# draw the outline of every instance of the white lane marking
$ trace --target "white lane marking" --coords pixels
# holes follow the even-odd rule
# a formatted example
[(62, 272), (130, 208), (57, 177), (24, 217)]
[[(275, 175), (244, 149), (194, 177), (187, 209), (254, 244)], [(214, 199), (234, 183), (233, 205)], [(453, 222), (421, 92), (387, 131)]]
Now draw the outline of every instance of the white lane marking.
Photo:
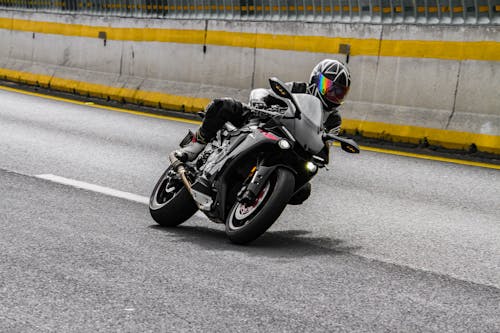
[[(132, 201), (144, 204), (149, 205), (149, 198), (128, 192), (126, 192), (106, 187), (85, 182), (67, 178), (51, 174), (42, 174), (34, 176), (37, 178), (48, 180), (53, 182), (70, 186), (99, 193)], [(199, 218), (206, 218), (204, 214), (198, 211), (194, 214)]]
[(37, 175), (35, 177), (66, 185), (91, 191), (132, 201), (145, 204), (149, 204), (149, 198), (141, 196), (131, 193), (117, 190), (110, 188), (88, 183), (55, 175), (49, 174), (43, 174)]

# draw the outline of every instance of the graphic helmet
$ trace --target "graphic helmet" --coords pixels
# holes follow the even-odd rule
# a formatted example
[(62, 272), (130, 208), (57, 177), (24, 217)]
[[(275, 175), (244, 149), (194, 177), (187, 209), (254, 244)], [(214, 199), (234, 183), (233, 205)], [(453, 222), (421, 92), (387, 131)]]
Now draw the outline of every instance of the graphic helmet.
[(349, 90), (350, 84), (351, 82), (349, 68), (344, 64), (338, 60), (326, 59), (316, 65), (311, 72), (310, 83), (312, 86), (312, 94), (320, 99), (326, 109), (330, 110), (335, 108), (342, 104)]

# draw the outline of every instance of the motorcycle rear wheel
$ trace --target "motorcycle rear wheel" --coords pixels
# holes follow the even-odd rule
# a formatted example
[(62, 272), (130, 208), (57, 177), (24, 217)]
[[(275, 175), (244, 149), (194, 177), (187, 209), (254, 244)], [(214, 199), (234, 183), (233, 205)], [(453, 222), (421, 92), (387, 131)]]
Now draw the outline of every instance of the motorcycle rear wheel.
[(190, 194), (183, 184), (182, 181), (175, 176), (175, 173), (170, 166), (160, 178), (155, 186), (150, 198), (149, 208), (152, 218), (160, 225), (166, 227), (174, 227), (184, 222), (194, 215), (198, 209)]
[(237, 244), (245, 244), (254, 240), (264, 233), (276, 220), (280, 215), (286, 206), (294, 190), (295, 182), (295, 178), (291, 171), (284, 168), (277, 168), (270, 177), (253, 205), (249, 206), (236, 202), (231, 209), (226, 220), (226, 233), (230, 240)]

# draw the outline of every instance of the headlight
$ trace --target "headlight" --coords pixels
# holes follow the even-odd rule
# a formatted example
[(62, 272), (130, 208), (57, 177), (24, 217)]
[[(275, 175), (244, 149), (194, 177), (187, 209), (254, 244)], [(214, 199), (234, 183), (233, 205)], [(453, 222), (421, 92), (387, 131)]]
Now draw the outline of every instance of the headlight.
[(283, 139), (279, 141), (278, 144), (281, 149), (290, 149), (291, 146), (290, 143), (286, 140)]
[(313, 163), (309, 161), (309, 162), (306, 163), (306, 168), (309, 172), (314, 173), (317, 171), (318, 167)]

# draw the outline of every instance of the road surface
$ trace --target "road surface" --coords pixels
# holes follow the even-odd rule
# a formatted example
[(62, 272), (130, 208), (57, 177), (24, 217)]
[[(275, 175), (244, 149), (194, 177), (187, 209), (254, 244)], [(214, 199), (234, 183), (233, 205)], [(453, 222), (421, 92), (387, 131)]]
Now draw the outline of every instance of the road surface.
[[(269, 231), (249, 246), (235, 246), (228, 241), (222, 227), (198, 215), (176, 229), (161, 228), (152, 220), (144, 203), (167, 163), (167, 153), (173, 150), (188, 129), (196, 129), (197, 124), (99, 108), (0, 90), (0, 283), (0, 332), (93, 332), (97, 331), (152, 332), (192, 331), (207, 332), (273, 332), (296, 331), (319, 332), (419, 332), (500, 332), (500, 172), (495, 169), (364, 151), (359, 155), (348, 155), (333, 147), (330, 171), (322, 170), (314, 180), (312, 197), (302, 206), (289, 206)], [(87, 190), (75, 186), (75, 180), (87, 184)]]

